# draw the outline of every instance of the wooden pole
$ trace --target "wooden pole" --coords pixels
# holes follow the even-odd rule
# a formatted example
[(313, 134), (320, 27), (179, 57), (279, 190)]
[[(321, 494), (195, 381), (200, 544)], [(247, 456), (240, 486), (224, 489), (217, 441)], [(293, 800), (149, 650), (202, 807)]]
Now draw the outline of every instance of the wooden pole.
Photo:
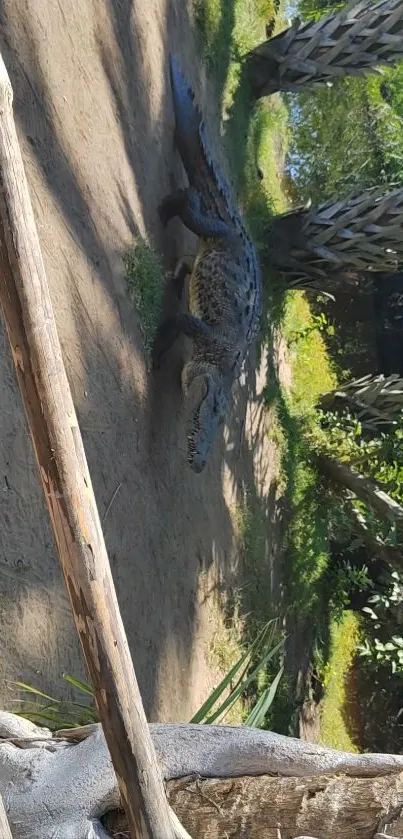
[(0, 794), (0, 839), (12, 839), (12, 836), (7, 817), (2, 798)]
[(30, 198), (13, 116), (11, 84), (3, 61), (0, 57), (0, 297), (18, 380), (39, 467), (40, 476), (48, 505), (61, 565), (70, 598), (75, 621), (94, 689), (97, 704), (133, 839), (173, 839), (174, 834), (162, 780), (153, 747), (120, 613), (81, 436), (63, 361)]

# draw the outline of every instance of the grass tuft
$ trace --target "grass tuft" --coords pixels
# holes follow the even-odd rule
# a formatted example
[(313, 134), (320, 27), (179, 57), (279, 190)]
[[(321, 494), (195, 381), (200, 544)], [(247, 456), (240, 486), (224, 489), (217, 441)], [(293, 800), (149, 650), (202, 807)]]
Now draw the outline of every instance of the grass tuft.
[(146, 353), (150, 353), (161, 314), (164, 289), (164, 271), (162, 262), (160, 258), (150, 245), (146, 239), (140, 237), (125, 259), (127, 292), (137, 310)]

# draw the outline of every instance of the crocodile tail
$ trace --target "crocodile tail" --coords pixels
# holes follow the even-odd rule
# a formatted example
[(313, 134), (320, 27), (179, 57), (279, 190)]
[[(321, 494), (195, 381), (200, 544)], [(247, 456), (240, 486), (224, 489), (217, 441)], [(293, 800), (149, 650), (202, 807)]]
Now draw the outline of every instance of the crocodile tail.
[(190, 176), (197, 168), (197, 160), (198, 154), (201, 150), (200, 137), (200, 131), (202, 124), (201, 112), (194, 102), (194, 93), (182, 73), (176, 58), (171, 53), (169, 57), (170, 73), (176, 128), (176, 142), (185, 168)]

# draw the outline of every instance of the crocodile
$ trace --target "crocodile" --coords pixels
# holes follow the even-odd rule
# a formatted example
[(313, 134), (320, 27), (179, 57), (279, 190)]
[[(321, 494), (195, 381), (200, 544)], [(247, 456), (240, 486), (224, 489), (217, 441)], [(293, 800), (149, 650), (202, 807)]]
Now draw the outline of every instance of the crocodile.
[[(165, 320), (158, 329), (153, 354), (154, 367), (159, 367), (162, 357), (181, 333), (193, 340), (193, 352), (182, 371), (182, 387), (187, 407), (187, 458), (192, 471), (199, 473), (203, 471), (219, 429), (224, 424), (233, 383), (239, 376), (250, 346), (257, 337), (262, 309), (262, 289), (260, 267), (255, 247), (247, 232), (226, 180), (213, 155), (200, 109), (195, 103), (194, 93), (184, 77), (175, 57), (169, 56), (175, 123), (174, 137), (189, 183), (187, 189), (179, 189), (164, 198), (158, 209), (162, 224), (166, 226), (176, 215), (187, 228), (199, 237), (198, 248), (193, 264), (189, 266), (188, 310)], [(181, 261), (176, 274), (182, 289), (187, 266)]]

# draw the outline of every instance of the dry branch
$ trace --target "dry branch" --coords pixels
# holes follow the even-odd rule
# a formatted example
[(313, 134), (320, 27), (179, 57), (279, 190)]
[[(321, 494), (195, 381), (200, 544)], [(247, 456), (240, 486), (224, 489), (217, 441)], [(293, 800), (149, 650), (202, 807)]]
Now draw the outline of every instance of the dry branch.
[(351, 270), (359, 275), (365, 272), (394, 272), (403, 258), (403, 187), (391, 189), (382, 185), (339, 200), (332, 199), (313, 209), (299, 208), (276, 218), (269, 227), (267, 241), (273, 263), (288, 276), (288, 286), (298, 288), (331, 288), (332, 278)]
[(375, 514), (379, 515), (384, 520), (403, 522), (403, 507), (399, 504), (390, 496), (370, 480), (356, 472), (347, 464), (330, 457), (324, 454), (319, 454), (316, 458), (316, 462), (319, 469), (337, 488), (346, 489), (353, 493), (364, 503), (371, 507)]
[(364, 0), (352, 0), (339, 13), (330, 12), (319, 19), (302, 24), (299, 19), (295, 19), (291, 27), (253, 49), (247, 56), (247, 67), (252, 90), (257, 98), (268, 95), (279, 90), (297, 90), (307, 84), (328, 82), (345, 75), (361, 75), (368, 72), (376, 72), (376, 68), (382, 65), (393, 65), (403, 57), (403, 6), (400, 0), (383, 0), (371, 4)]
[(15, 367), (52, 523), (60, 560), (77, 628), (90, 674), (101, 719), (117, 776), (132, 835), (138, 839), (169, 839), (173, 834), (169, 811), (122, 623), (81, 436), (62, 357), (24, 169), (13, 117), (11, 83), (0, 55), (0, 267), (1, 271), (0, 296)]

